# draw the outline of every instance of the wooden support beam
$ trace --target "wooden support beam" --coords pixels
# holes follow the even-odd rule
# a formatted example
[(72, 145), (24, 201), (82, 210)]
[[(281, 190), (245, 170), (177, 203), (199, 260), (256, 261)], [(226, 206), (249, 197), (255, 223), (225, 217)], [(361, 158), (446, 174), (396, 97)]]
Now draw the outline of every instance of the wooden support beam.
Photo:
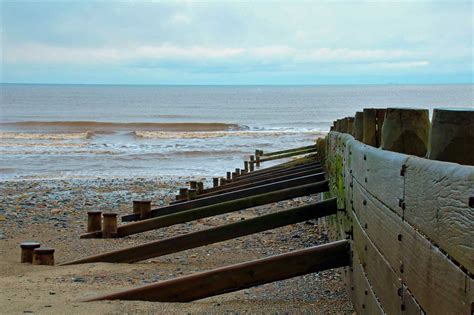
[[(195, 208), (202, 207), (246, 197), (283, 189), (290, 187), (307, 184), (321, 181), (321, 174), (315, 174), (277, 182), (276, 183), (268, 184), (223, 194), (179, 203), (152, 210), (150, 214), (152, 218), (188, 210)], [(135, 214), (130, 214), (122, 217), (123, 222), (138, 220), (140, 217)]]
[(310, 146), (306, 146), (295, 148), (284, 150), (265, 153), (261, 156), (266, 157), (273, 156), (291, 152), (304, 150), (309, 149), (313, 149), (317, 147), (314, 145), (308, 145)]
[[(216, 204), (162, 216), (128, 224), (118, 227), (117, 232), (117, 237), (122, 237), (177, 224), (192, 221), (217, 215), (263, 205), (280, 201), (322, 192), (328, 191), (328, 180), (320, 182), (313, 183), (260, 194)], [(81, 238), (92, 238), (100, 236), (101, 232), (93, 232), (81, 235)]]
[(169, 238), (123, 249), (117, 250), (102, 254), (88, 257), (62, 264), (67, 265), (96, 262), (127, 263), (131, 263), (182, 251), (239, 237), (249, 235), (276, 228), (334, 214), (337, 212), (337, 206), (336, 199), (332, 198), (324, 201), (282, 211), (265, 215), (250, 219), (187, 234)]
[(186, 302), (235, 291), (263, 284), (325, 270), (350, 265), (350, 247), (348, 241), (343, 240), (270, 257), (224, 267), (212, 270), (168, 280), (110, 294), (102, 295), (86, 301), (111, 300), (138, 300), (164, 302)]
[(294, 173), (281, 175), (276, 175), (273, 177), (266, 179), (254, 181), (247, 183), (238, 181), (234, 183), (230, 184), (226, 186), (221, 189), (210, 191), (212, 192), (204, 193), (196, 198), (202, 198), (216, 195), (229, 192), (258, 186), (296, 178), (314, 174), (321, 174), (321, 180), (325, 179), (324, 178), (324, 173), (322, 172), (322, 168), (318, 167), (313, 167), (315, 168), (304, 169), (300, 171)]
[[(309, 148), (311, 149), (306, 149), (300, 150), (278, 155), (268, 157), (262, 156), (257, 156), (257, 160), (255, 162), (259, 167), (259, 163), (280, 159), (291, 157), (304, 154), (316, 152), (316, 148)], [(249, 162), (252, 163), (252, 161)]]

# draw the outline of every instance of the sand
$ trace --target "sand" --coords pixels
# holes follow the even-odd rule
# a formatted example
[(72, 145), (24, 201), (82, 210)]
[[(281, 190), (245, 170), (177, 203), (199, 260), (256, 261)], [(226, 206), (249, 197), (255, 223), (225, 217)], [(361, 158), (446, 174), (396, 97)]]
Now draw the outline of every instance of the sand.
[(151, 199), (155, 206), (166, 204), (173, 198), (177, 188), (190, 178), (141, 178), (136, 179), (97, 179), (10, 181), (1, 183), (0, 236), (0, 289), (1, 314), (185, 314), (189, 313), (224, 314), (270, 313), (351, 314), (353, 309), (342, 282), (339, 270), (332, 270), (290, 279), (188, 303), (158, 303), (138, 301), (116, 301), (80, 302), (84, 299), (106, 293), (245, 261), (265, 257), (327, 242), (327, 231), (316, 221), (310, 221), (265, 232), (132, 264), (119, 264), (97, 263), (69, 266), (36, 266), (20, 263), (20, 243), (27, 240), (38, 241), (44, 246), (56, 248), (55, 259), (59, 263), (93, 254), (216, 226), (316, 201), (317, 195), (245, 210), (135, 235), (122, 239), (105, 240), (101, 239), (81, 240), (78, 236), (85, 231), (87, 210), (113, 211), (123, 214), (130, 213), (132, 199)]

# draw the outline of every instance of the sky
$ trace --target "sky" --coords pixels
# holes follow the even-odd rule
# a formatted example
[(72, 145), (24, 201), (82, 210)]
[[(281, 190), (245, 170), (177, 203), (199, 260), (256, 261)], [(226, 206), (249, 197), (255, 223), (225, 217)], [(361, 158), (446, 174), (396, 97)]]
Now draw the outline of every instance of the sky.
[(161, 1), (2, 1), (1, 6), (1, 55), (0, 82), (5, 83), (118, 84), (227, 84), (231, 85), (276, 84), (288, 85), (309, 84), (404, 84), (473, 83), (473, 5), (471, 1), (341, 1), (285, 2), (253, 1), (213, 2), (185, 1), (181, 2)]

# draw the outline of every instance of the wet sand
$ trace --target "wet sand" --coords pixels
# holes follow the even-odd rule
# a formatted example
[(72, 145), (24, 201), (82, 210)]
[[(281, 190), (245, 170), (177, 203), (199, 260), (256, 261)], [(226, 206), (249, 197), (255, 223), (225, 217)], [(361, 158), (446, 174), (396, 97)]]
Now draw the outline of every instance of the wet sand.
[(113, 211), (123, 214), (130, 213), (132, 199), (151, 199), (154, 206), (166, 204), (175, 197), (176, 189), (190, 178), (162, 178), (142, 179), (114, 179), (23, 181), (9, 181), (1, 183), (0, 236), (0, 298), (3, 302), (0, 313), (5, 314), (156, 314), (211, 313), (215, 314), (270, 313), (351, 314), (353, 309), (345, 290), (338, 270), (326, 271), (273, 283), (188, 303), (157, 303), (137, 301), (117, 301), (81, 302), (82, 299), (110, 292), (245, 261), (265, 257), (327, 242), (327, 232), (323, 225), (314, 220), (232, 240), (210, 245), (133, 264), (118, 264), (98, 263), (70, 266), (35, 266), (19, 263), (20, 254), (19, 245), (22, 241), (33, 240), (55, 249), (56, 264), (89, 255), (204, 229), (261, 215), (316, 201), (316, 195), (245, 210), (135, 235), (122, 239), (105, 240), (101, 239), (81, 240), (78, 236), (85, 231), (87, 210)]

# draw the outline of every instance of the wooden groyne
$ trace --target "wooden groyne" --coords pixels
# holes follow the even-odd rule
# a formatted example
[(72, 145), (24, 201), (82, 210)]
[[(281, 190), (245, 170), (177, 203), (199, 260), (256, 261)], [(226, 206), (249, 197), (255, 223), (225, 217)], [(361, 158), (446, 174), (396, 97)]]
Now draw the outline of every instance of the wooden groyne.
[[(352, 246), (352, 265), (344, 270), (345, 280), (357, 313), (418, 314), (472, 314), (474, 307), (474, 203), (474, 167), (424, 158), (427, 152), (437, 152), (435, 156), (471, 165), (474, 154), (474, 110), (457, 111), (435, 110), (432, 127), (428, 121), (428, 110), (384, 109), (384, 121), (380, 124), (376, 114), (380, 110), (368, 109), (363, 112), (363, 120), (355, 118), (355, 126), (351, 131), (341, 122), (335, 124), (327, 137), (319, 142), (325, 149), (326, 167), (330, 184), (330, 196), (337, 197), (339, 211), (330, 221), (333, 227), (332, 239), (348, 239)], [(444, 121), (446, 132), (440, 130), (438, 115), (455, 118), (450, 121)], [(381, 149), (376, 147), (379, 137)]]
[[(146, 200), (134, 201), (132, 213), (122, 216), (120, 225), (117, 213), (88, 212), (87, 232), (81, 238), (117, 238), (223, 214), (315, 194), (319, 195), (320, 201), (245, 220), (103, 253), (62, 263), (66, 265), (96, 262), (132, 263), (265, 231), (313, 219), (325, 220), (329, 227), (330, 243), (234, 265), (95, 297), (89, 300), (115, 299), (172, 302), (185, 302), (333, 268), (342, 268), (343, 280), (358, 314), (473, 314), (474, 307), (474, 110), (436, 110), (430, 123), (428, 110), (392, 108), (385, 109), (369, 108), (348, 117), (335, 121), (326, 137), (317, 139), (315, 145), (272, 152), (257, 151), (244, 162), (244, 168), (226, 172), (225, 176), (213, 178), (211, 187), (205, 187), (203, 182), (191, 181), (189, 187), (180, 187), (177, 201), (152, 210), (151, 202)], [(42, 253), (38, 243), (23, 244), (23, 261)], [(260, 168), (265, 162), (292, 158), (292, 160), (266, 168)], [(54, 262), (50, 255), (46, 261)]]

